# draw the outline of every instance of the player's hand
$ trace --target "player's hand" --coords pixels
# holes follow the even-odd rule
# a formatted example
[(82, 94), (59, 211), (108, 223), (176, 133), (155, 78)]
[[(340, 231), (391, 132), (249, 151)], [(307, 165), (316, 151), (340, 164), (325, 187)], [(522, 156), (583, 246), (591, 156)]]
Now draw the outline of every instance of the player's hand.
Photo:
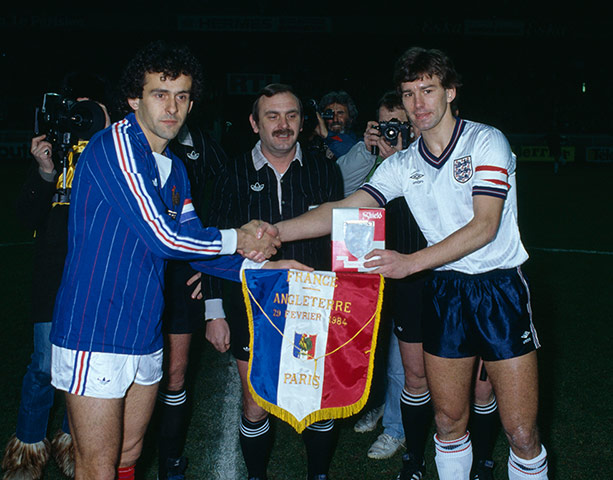
[(314, 269), (295, 260), (280, 260), (268, 262), (261, 268), (265, 269), (291, 269), (307, 271), (314, 271)]
[(191, 277), (190, 277), (186, 283), (187, 286), (195, 285), (194, 289), (191, 295), (191, 299), (197, 299), (199, 300), (203, 298), (202, 290), (201, 277), (201, 272), (197, 272)]
[(49, 174), (53, 172), (54, 166), (52, 159), (52, 147), (51, 142), (45, 141), (46, 136), (45, 134), (32, 138), (31, 145), (31, 153), (34, 157), (42, 171)]
[(280, 247), (281, 243), (278, 237), (278, 229), (269, 223), (258, 220), (253, 220), (237, 230), (237, 252), (249, 259), (257, 262), (261, 262), (269, 258), (277, 252), (277, 248)]
[(225, 318), (217, 318), (206, 322), (206, 329), (205, 336), (208, 341), (213, 345), (215, 349), (222, 353), (227, 351), (230, 346), (230, 333), (229, 326)]
[(377, 267), (367, 273), (380, 274), (384, 277), (398, 279), (403, 278), (416, 272), (411, 270), (411, 262), (408, 255), (405, 255), (393, 250), (376, 249), (365, 255), (364, 267), (370, 268)]

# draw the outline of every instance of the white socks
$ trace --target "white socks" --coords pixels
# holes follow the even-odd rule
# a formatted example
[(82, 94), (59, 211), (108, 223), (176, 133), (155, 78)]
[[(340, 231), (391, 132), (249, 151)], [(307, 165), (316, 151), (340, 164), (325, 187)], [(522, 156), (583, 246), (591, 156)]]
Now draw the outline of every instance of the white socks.
[(443, 441), (439, 439), (437, 435), (434, 435), (435, 447), (435, 460), (439, 477), (440, 480), (469, 480), (472, 463), (472, 447), (468, 432), (458, 439), (450, 441)]
[(508, 472), (509, 480), (522, 480), (526, 479), (537, 480), (547, 480), (548, 467), (547, 458), (547, 453), (545, 447), (541, 444), (541, 453), (535, 458), (527, 460), (519, 458), (510, 450), (508, 462)]

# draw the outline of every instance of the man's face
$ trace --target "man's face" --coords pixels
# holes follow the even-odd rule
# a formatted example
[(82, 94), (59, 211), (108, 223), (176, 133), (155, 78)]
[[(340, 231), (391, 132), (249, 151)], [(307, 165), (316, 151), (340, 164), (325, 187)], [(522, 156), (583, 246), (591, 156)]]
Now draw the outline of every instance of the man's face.
[(288, 92), (284, 92), (268, 97), (264, 96), (260, 97), (258, 106), (259, 120), (257, 124), (251, 115), (250, 120), (253, 131), (259, 135), (263, 152), (278, 157), (284, 156), (291, 152), (297, 144), (299, 132), (302, 128), (302, 120), (298, 100), (294, 95)]
[(184, 123), (193, 103), (190, 95), (192, 83), (191, 76), (181, 75), (173, 80), (166, 77), (161, 73), (146, 73), (142, 98), (127, 99), (129, 104), (135, 112), (136, 117), (153, 151), (161, 154), (169, 142), (175, 137)]
[(380, 106), (378, 114), (378, 122), (387, 122), (395, 118), (396, 119), (402, 122), (408, 121), (407, 112), (402, 108), (397, 107), (391, 110), (384, 106)]
[(446, 89), (441, 85), (439, 77), (435, 75), (431, 77), (425, 76), (412, 82), (403, 82), (401, 85), (402, 101), (412, 125), (422, 132), (431, 130), (438, 126), (446, 114), (450, 115), (449, 105), (455, 97), (456, 92), (455, 88), (450, 89)]
[(339, 103), (334, 103), (325, 107), (324, 111), (330, 110), (334, 113), (334, 117), (330, 120), (326, 120), (328, 130), (334, 133), (340, 133), (344, 132), (346, 127), (350, 124), (351, 118), (350, 120), (348, 109), (346, 105), (338, 104)]

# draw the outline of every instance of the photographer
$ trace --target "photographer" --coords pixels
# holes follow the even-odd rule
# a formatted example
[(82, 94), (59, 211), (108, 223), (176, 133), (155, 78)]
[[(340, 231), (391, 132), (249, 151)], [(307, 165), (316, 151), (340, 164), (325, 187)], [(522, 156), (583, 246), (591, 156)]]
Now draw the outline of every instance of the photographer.
[[(105, 94), (104, 80), (94, 75), (74, 71), (64, 78), (61, 95), (47, 94), (44, 99), (51, 97), (63, 100), (57, 104), (57, 110), (49, 111), (46, 120), (42, 120), (42, 128), (31, 141), (32, 167), (17, 202), (17, 214), (26, 227), (35, 231), (34, 266), (32, 285), (31, 317), (34, 324), (34, 349), (31, 361), (23, 380), (16, 432), (7, 445), (2, 464), (5, 479), (16, 478), (42, 478), (50, 453), (54, 455), (61, 470), (68, 477), (73, 477), (72, 443), (66, 417), (62, 426), (50, 444), (46, 437), (50, 409), (53, 405), (55, 391), (50, 382), (51, 345), (49, 339), (55, 298), (60, 282), (67, 250), (68, 212), (74, 167), (80, 154), (87, 143), (87, 138), (79, 138), (73, 129), (82, 132), (81, 125), (71, 124), (69, 119), (72, 108), (80, 101), (92, 100), (103, 101)], [(108, 126), (110, 121), (105, 107), (100, 103), (98, 107), (89, 102), (79, 105), (81, 112), (93, 111), (99, 123), (87, 125), (95, 130)], [(76, 138), (72, 145), (60, 143), (60, 138), (65, 139), (70, 137)], [(66, 129), (57, 130), (58, 123)], [(67, 164), (64, 169), (60, 165), (65, 160)]]
[[(344, 182), (344, 196), (348, 196), (359, 188), (374, 170), (374, 167), (384, 159), (406, 147), (412, 139), (406, 113), (399, 96), (395, 91), (385, 93), (378, 103), (377, 112), (377, 121), (369, 121), (364, 134), (364, 140), (357, 143), (345, 154), (338, 158), (337, 163), (341, 170)], [(379, 122), (389, 122), (393, 121), (391, 129), (385, 129), (383, 133), (379, 127)], [(388, 133), (387, 138), (384, 133)]]
[(358, 114), (358, 111), (354, 102), (347, 92), (343, 91), (333, 91), (323, 96), (319, 103), (318, 124), (314, 132), (323, 139), (323, 142), (329, 151), (327, 156), (333, 159), (337, 159), (348, 152), (357, 142), (358, 140), (354, 133), (350, 130)]

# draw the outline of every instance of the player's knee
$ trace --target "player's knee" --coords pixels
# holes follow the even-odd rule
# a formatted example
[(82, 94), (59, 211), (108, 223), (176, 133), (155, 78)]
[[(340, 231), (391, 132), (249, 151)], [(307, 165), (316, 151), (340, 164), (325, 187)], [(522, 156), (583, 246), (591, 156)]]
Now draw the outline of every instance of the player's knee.
[(244, 398), (243, 405), (243, 413), (246, 418), (250, 421), (255, 423), (265, 419), (269, 414), (252, 400), (251, 398), (248, 402)]
[(410, 366), (404, 365), (405, 387), (406, 390), (413, 394), (420, 394), (425, 392), (428, 388), (426, 376), (424, 368), (419, 369), (413, 368)]
[(435, 421), (438, 433), (446, 438), (458, 438), (466, 432), (469, 415), (469, 410), (467, 409), (458, 410), (446, 409), (438, 409), (435, 413)]
[(538, 432), (535, 425), (524, 425), (520, 424), (511, 428), (505, 428), (505, 432), (513, 451), (523, 458), (532, 458), (535, 451), (537, 454), (540, 447), (540, 442)]

